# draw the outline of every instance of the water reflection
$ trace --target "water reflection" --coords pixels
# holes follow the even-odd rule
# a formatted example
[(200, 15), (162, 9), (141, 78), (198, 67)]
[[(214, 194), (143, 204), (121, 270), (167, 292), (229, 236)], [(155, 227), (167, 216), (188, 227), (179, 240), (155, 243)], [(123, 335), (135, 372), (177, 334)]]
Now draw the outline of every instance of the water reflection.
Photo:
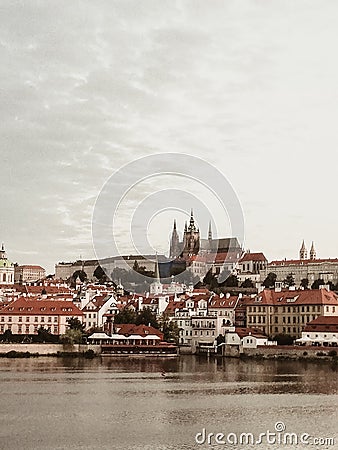
[(107, 357), (88, 360), (77, 358), (38, 358), (9, 360), (0, 359), (0, 437), (8, 449), (59, 449), (63, 448), (78, 449), (121, 449), (132, 450), (144, 448), (155, 449), (190, 449), (199, 448), (194, 441), (194, 436), (203, 426), (213, 431), (241, 431), (248, 427), (254, 432), (263, 431), (268, 427), (272, 427), (276, 420), (283, 420), (291, 428), (305, 432), (314, 432), (318, 435), (331, 435), (336, 432), (338, 379), (336, 367), (332, 367), (330, 362), (290, 361), (255, 361), (251, 360), (202, 358), (187, 356), (178, 358), (129, 358)]

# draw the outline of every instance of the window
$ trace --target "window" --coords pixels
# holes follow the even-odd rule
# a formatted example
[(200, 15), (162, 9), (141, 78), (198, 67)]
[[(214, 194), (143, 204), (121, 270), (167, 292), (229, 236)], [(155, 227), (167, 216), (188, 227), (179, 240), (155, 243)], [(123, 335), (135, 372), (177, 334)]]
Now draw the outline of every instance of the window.
[(56, 326), (54, 326), (53, 329), (54, 334), (57, 334), (58, 332), (58, 327)]
[(45, 319), (42, 315), (41, 320), (42, 323), (43, 321), (44, 323)]
[(37, 322), (38, 322), (38, 317), (35, 317), (34, 321)]
[(58, 318), (56, 317), (54, 317), (54, 322), (58, 322)]
[(26, 318), (26, 322), (29, 322), (29, 318), (30, 319), (28, 315)]
[(51, 322), (52, 320), (52, 318), (50, 317), (48, 317), (48, 322)]
[(2, 315), (1, 320), (1, 322), (4, 322), (4, 317)]
[(12, 321), (12, 317), (9, 316), (8, 318), (8, 322), (11, 322)]
[(22, 316), (20, 316), (19, 315), (18, 322), (22, 322)]
[(278, 318), (279, 317), (275, 316), (275, 321), (276, 325), (278, 322)]

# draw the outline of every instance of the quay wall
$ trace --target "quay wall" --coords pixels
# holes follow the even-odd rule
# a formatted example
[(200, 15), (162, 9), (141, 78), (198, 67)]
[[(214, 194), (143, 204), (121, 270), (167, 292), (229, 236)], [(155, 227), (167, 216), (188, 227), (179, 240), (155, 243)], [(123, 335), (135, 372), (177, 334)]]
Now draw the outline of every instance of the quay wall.
[(20, 352), (28, 352), (32, 354), (36, 354), (48, 356), (49, 355), (54, 355), (60, 352), (76, 352), (81, 353), (86, 351), (90, 349), (94, 351), (96, 354), (100, 354), (100, 345), (88, 345), (76, 344), (72, 345), (56, 344), (17, 344), (7, 343), (5, 344), (0, 344), (0, 354), (4, 354), (11, 351)]

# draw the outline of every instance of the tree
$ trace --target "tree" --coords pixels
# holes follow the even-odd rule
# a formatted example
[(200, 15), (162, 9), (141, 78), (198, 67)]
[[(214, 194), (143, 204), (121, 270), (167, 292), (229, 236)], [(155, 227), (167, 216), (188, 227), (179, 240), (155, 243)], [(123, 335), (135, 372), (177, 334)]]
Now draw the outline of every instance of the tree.
[(324, 285), (325, 285), (325, 283), (323, 279), (319, 279), (315, 280), (311, 286), (311, 289), (319, 289), (319, 286)]
[(179, 329), (177, 323), (174, 321), (170, 321), (168, 316), (167, 314), (163, 314), (160, 321), (160, 329), (163, 333), (164, 337), (164, 341), (171, 342), (175, 342), (175, 344), (178, 344), (179, 340)]
[(6, 342), (12, 342), (13, 336), (13, 334), (11, 330), (7, 329), (6, 329), (3, 335), (3, 341)]
[(287, 334), (277, 334), (273, 339), (277, 341), (277, 345), (292, 345), (294, 340), (294, 339), (291, 335)]
[(45, 328), (42, 326), (40, 326), (37, 331), (37, 335), (34, 340), (37, 342), (42, 343), (54, 343), (58, 341), (58, 336), (53, 335), (51, 332), (50, 328)]
[(72, 318), (67, 319), (67, 323), (70, 330), (77, 330), (82, 332), (83, 333), (85, 328), (85, 324), (82, 323), (79, 319), (75, 317), (70, 317)]
[(289, 286), (293, 286), (295, 285), (295, 281), (292, 273), (291, 273), (286, 276), (286, 277), (283, 281), (286, 286), (291, 287)]
[(308, 289), (309, 282), (308, 278), (303, 278), (301, 281), (300, 286), (304, 288), (304, 289)]
[(93, 273), (94, 277), (95, 277), (102, 283), (104, 283), (108, 281), (108, 277), (107, 277), (105, 272), (100, 265), (99, 266), (98, 265)]
[(274, 288), (276, 280), (277, 280), (277, 275), (275, 273), (271, 272), (267, 275), (267, 276), (263, 283), (262, 283), (264, 287), (269, 288)]
[(78, 344), (82, 343), (83, 338), (83, 334), (81, 330), (77, 329), (67, 329), (64, 335), (62, 335), (60, 339), (63, 344), (69, 344), (73, 345), (74, 344)]
[(242, 282), (241, 287), (244, 288), (254, 288), (254, 285), (251, 279), (247, 278)]
[(145, 308), (137, 314), (136, 321), (135, 320), (136, 325), (144, 324), (145, 325), (149, 325), (155, 328), (159, 328), (159, 325), (157, 321), (156, 314), (152, 312), (150, 308), (148, 307), (146, 308)]
[(78, 270), (73, 273), (72, 278), (74, 281), (74, 283), (79, 276), (80, 281), (83, 282), (87, 280), (87, 275), (85, 271), (81, 270)]
[(135, 324), (136, 322), (136, 314), (134, 310), (135, 309), (129, 308), (131, 307), (125, 306), (114, 318), (114, 323), (119, 324)]
[(238, 287), (238, 280), (237, 276), (232, 274), (232, 275), (229, 276), (221, 285), (225, 287)]

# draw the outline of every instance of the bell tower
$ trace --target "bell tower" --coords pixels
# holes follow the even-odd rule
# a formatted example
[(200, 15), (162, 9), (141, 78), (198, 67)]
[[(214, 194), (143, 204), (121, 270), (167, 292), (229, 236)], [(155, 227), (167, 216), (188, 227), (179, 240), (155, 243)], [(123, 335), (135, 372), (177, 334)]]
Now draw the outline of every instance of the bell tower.
[(200, 234), (199, 230), (195, 225), (193, 214), (193, 210), (191, 210), (191, 215), (190, 217), (189, 226), (185, 225), (184, 236), (183, 243), (184, 241), (183, 253), (183, 257), (189, 257), (198, 254), (200, 245)]
[(180, 252), (179, 237), (176, 227), (176, 220), (174, 220), (174, 222), (171, 239), (170, 246), (169, 258), (176, 258), (178, 257)]
[(301, 248), (299, 254), (299, 259), (302, 260), (306, 260), (307, 258), (307, 251), (305, 245), (304, 240), (303, 240)]

